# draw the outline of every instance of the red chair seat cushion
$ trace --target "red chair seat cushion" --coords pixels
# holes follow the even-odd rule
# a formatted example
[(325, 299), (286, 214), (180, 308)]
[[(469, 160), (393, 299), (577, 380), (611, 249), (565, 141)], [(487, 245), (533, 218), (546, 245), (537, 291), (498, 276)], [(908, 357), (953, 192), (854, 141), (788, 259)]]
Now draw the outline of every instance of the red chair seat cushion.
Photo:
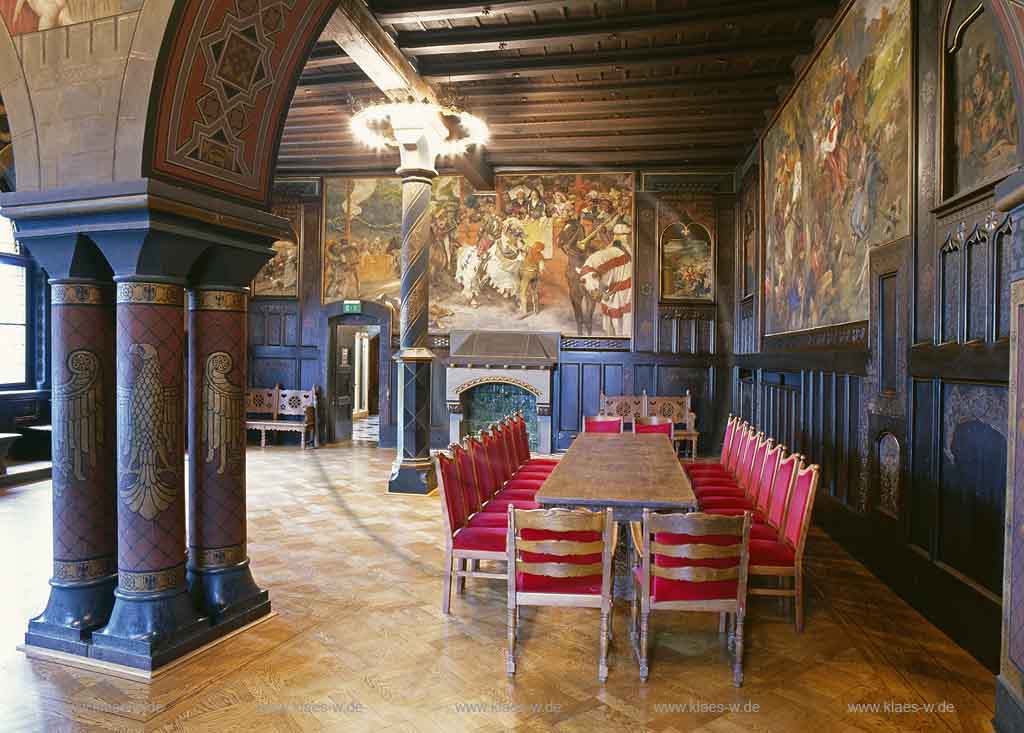
[(541, 488), (543, 481), (541, 480), (515, 478), (505, 483), (504, 489), (521, 490), (531, 490), (535, 492)]
[(514, 474), (512, 480), (530, 480), (543, 482), (551, 474), (548, 472), (529, 470), (520, 470)]
[(695, 486), (737, 486), (738, 482), (734, 478), (727, 476), (710, 476), (704, 477), (698, 476), (691, 478), (691, 483)]
[(507, 529), (507, 515), (499, 512), (485, 512), (481, 511), (471, 517), (468, 522), (468, 527), (479, 527)]
[(793, 567), (795, 562), (795, 554), (793, 549), (780, 542), (772, 540), (752, 540), (750, 542), (750, 566), (757, 566), (788, 567)]
[[(735, 599), (738, 593), (738, 580), (700, 582), (700, 583), (673, 580), (657, 577), (652, 577), (651, 590), (651, 598), (656, 601), (687, 601)], [(633, 569), (638, 582), (642, 582), (642, 567)]]
[(709, 496), (698, 499), (703, 512), (712, 509), (736, 509), (741, 510), (739, 513), (742, 514), (742, 510), (753, 510), (754, 508), (753, 502), (748, 498), (720, 496)]
[(528, 460), (525, 465), (551, 466), (553, 468), (558, 465), (560, 459), (548, 458), (539, 458), (535, 457)]
[(698, 488), (695, 489), (695, 494), (700, 498), (704, 497), (719, 496), (746, 498), (746, 494), (744, 490), (737, 486), (730, 487), (726, 486), (712, 486), (714, 487)]
[(507, 532), (501, 528), (467, 527), (458, 531), (454, 537), (453, 544), (453, 549), (486, 551), (491, 552), (505, 552)]
[(751, 525), (750, 540), (759, 540), (776, 541), (778, 538), (778, 530), (765, 523), (756, 521)]
[(505, 499), (518, 500), (533, 501), (536, 495), (536, 490), (520, 489), (503, 489), (495, 494), (492, 500), (501, 500)]
[(536, 509), (541, 508), (539, 504), (533, 501), (513, 499), (492, 499), (486, 504), (483, 511), (488, 512), (497, 512), (506, 513), (510, 504), (516, 508), (521, 509)]

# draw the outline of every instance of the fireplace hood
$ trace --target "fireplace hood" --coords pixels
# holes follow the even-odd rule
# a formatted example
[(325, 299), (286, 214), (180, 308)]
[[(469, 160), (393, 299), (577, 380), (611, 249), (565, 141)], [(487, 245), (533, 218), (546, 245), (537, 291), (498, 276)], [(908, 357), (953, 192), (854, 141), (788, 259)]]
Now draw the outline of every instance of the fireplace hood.
[(493, 331), (464, 331), (450, 331), (449, 338), (449, 355), (445, 363), (452, 367), (501, 369), (520, 368), (552, 369), (557, 362), (560, 339), (560, 333), (544, 332)]

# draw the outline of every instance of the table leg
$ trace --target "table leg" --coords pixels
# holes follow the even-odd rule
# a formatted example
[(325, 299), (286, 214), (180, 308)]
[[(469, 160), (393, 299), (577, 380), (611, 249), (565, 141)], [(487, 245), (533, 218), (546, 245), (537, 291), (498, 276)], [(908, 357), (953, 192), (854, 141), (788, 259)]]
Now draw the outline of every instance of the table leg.
[(632, 571), (633, 543), (628, 521), (619, 521), (619, 536), (613, 560), (614, 569), (613, 578), (613, 597), (622, 599), (631, 600), (634, 594), (632, 579)]

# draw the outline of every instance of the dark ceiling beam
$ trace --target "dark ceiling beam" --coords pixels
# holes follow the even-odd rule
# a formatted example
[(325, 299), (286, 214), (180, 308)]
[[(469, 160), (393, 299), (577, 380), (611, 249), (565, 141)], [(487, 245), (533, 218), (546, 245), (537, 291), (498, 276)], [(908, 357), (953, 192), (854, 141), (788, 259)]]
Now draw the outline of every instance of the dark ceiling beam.
[(490, 52), (589, 42), (617, 41), (622, 36), (633, 34), (724, 31), (732, 32), (755, 25), (758, 31), (770, 24), (781, 22), (813, 21), (834, 14), (836, 4), (830, 0), (780, 6), (776, 0), (656, 14), (616, 16), (563, 21), (549, 24), (499, 25), (418, 31), (399, 31), (395, 42), (404, 52), (416, 56)]
[[(430, 83), (419, 75), (413, 65), (404, 55), (367, 7), (362, 0), (341, 0), (329, 21), (321, 37), (335, 41), (388, 98), (401, 99), (410, 95), (436, 102), (437, 95)], [(494, 188), (494, 175), (481, 150), (471, 155), (458, 156), (455, 164), (463, 175), (477, 188)]]
[[(605, 132), (628, 131), (656, 131), (685, 133), (694, 132), (732, 131), (736, 132), (761, 129), (765, 124), (764, 114), (758, 112), (743, 116), (729, 115), (711, 115), (689, 118), (673, 114), (651, 116), (614, 118), (608, 117), (593, 119), (590, 127)], [(513, 136), (523, 136), (546, 134), (565, 134), (578, 132), (581, 126), (579, 119), (568, 120), (512, 121), (491, 120), (489, 124), (492, 139)], [(286, 124), (283, 141), (291, 141), (348, 139), (350, 135), (347, 118), (327, 121), (294, 123)]]
[(811, 51), (811, 40), (805, 35), (768, 38), (739, 44), (724, 43), (719, 41), (650, 48), (641, 48), (591, 53), (569, 53), (528, 56), (488, 56), (484, 58), (464, 57), (429, 57), (422, 59), (418, 69), (424, 78), (442, 82), (460, 82), (502, 78), (510, 78), (603, 69), (622, 70), (664, 65), (691, 64), (714, 64), (741, 61), (754, 62), (767, 59), (788, 59)]
[(398, 0), (372, 0), (372, 10), (382, 24), (393, 24), (414, 23), (495, 15), (505, 13), (560, 8), (566, 4), (564, 0), (515, 0), (486, 3), (450, 1), (444, 2), (423, 2), (416, 0), (405, 2)]

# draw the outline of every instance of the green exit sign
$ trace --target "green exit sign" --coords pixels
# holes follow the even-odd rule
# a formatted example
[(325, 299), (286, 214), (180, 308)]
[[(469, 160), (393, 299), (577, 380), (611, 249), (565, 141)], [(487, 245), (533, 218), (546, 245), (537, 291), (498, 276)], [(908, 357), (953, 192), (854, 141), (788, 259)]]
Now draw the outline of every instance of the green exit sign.
[(359, 314), (362, 312), (361, 301), (357, 300), (345, 300), (343, 303), (343, 313), (348, 314)]

